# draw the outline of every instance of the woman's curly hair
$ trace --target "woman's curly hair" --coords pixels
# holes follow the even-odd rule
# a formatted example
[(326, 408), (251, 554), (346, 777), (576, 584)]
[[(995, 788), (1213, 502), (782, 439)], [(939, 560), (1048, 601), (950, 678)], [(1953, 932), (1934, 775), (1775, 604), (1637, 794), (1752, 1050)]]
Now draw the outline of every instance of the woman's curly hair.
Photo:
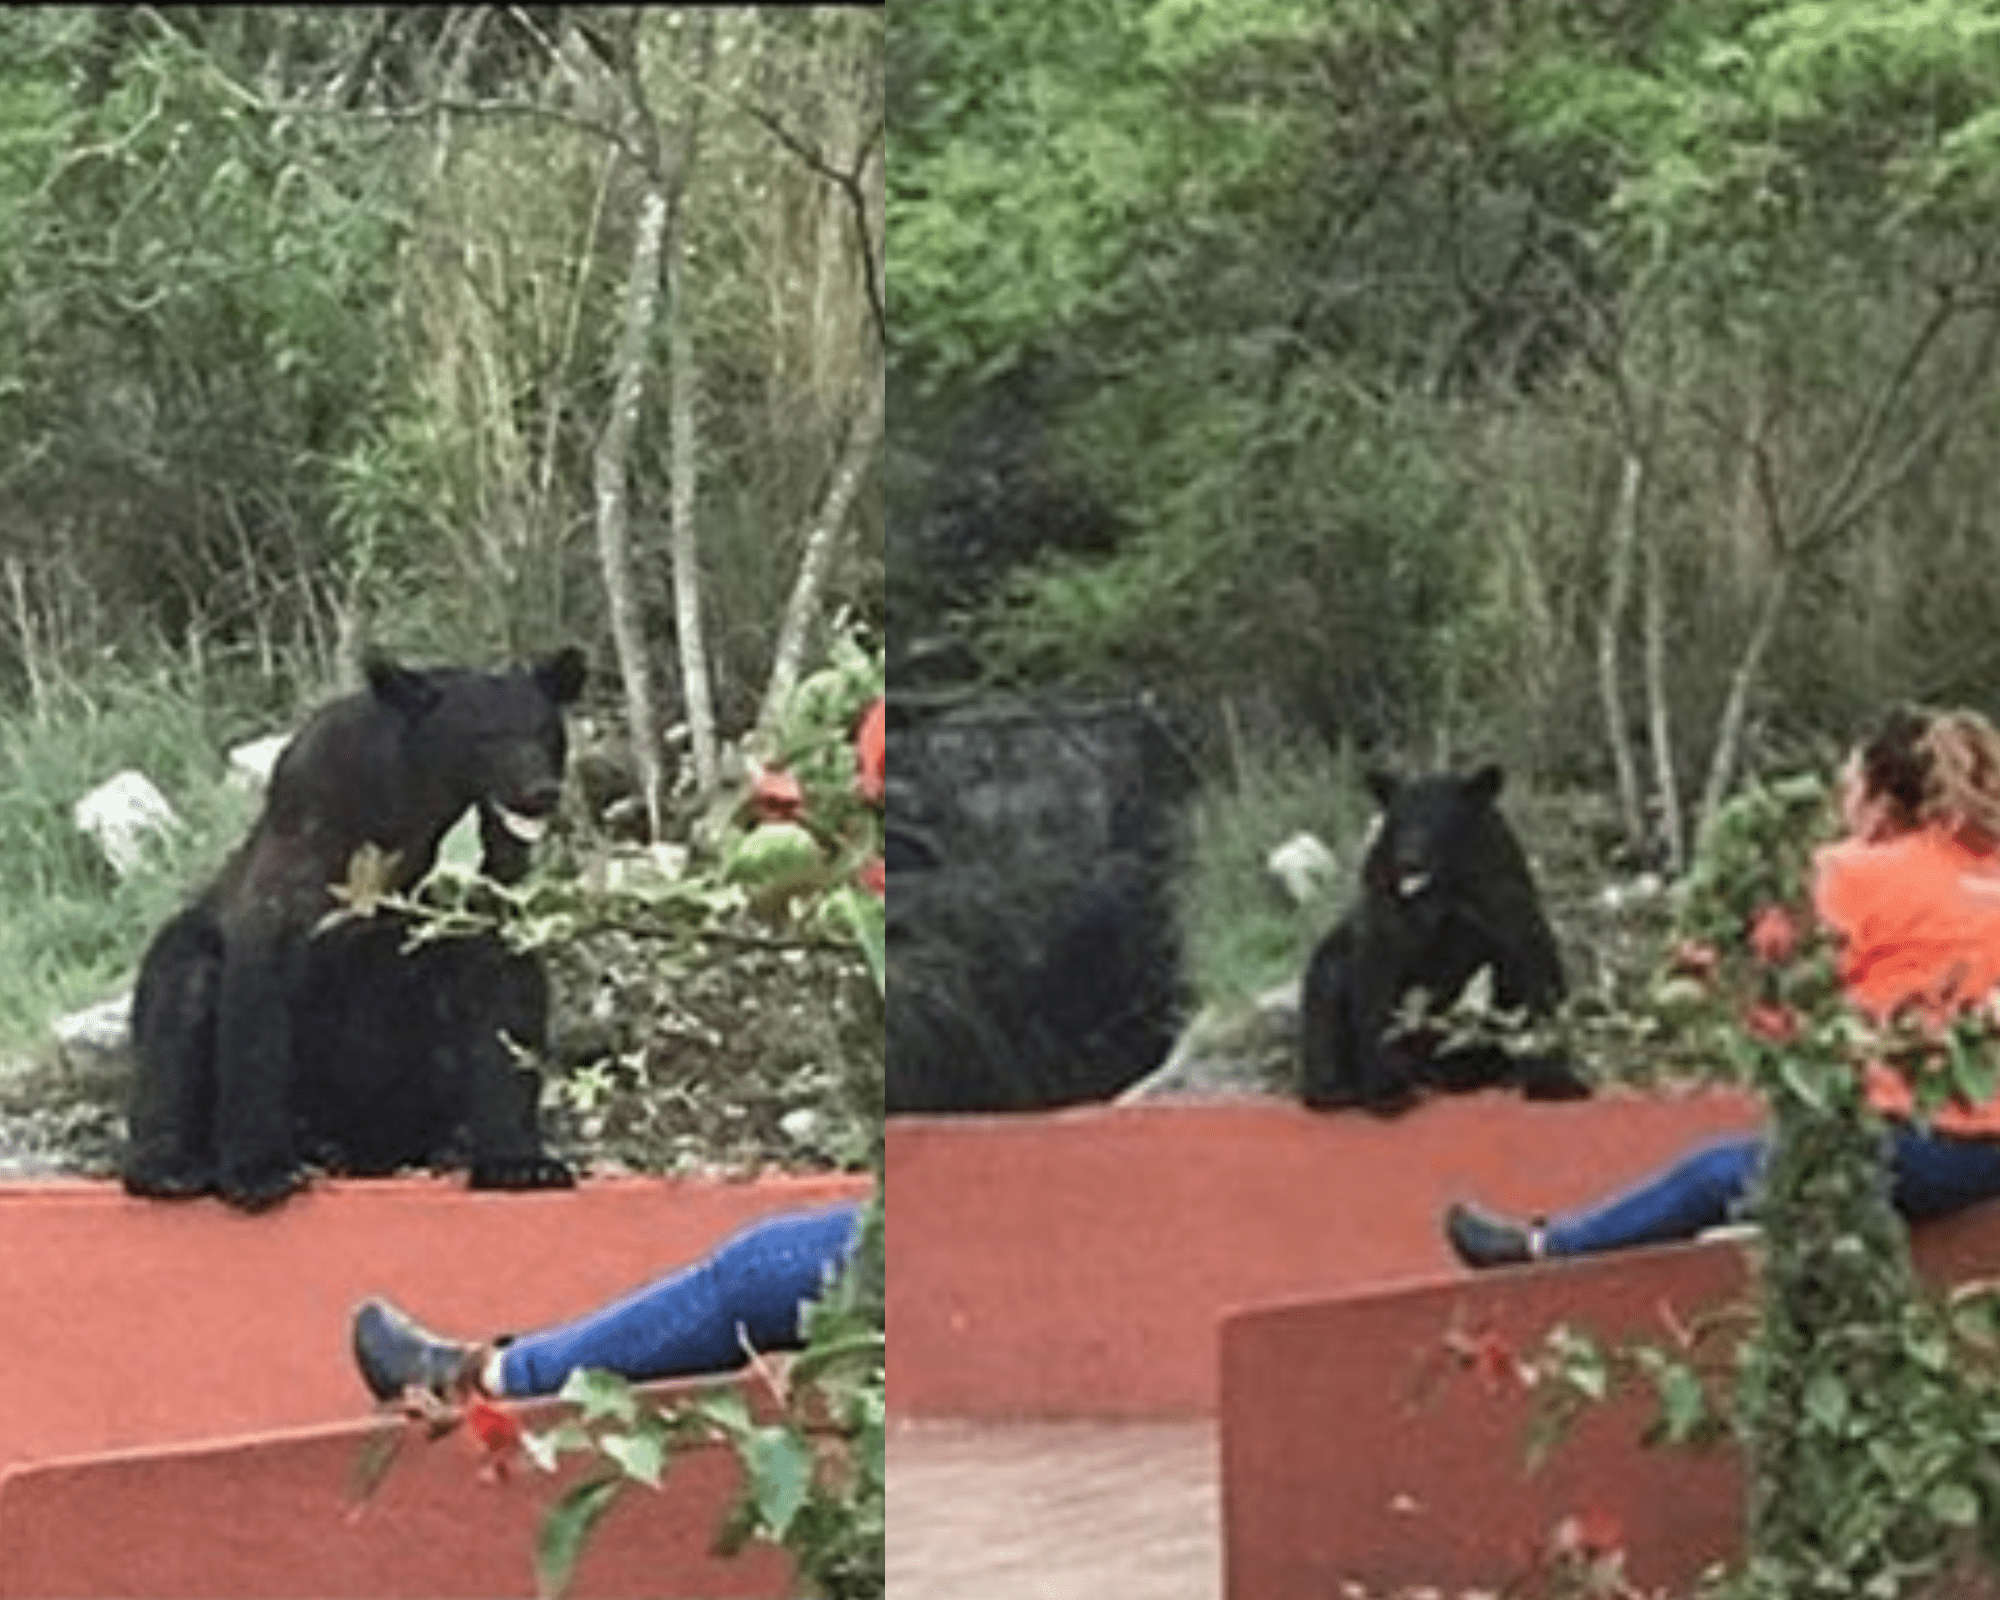
[(1968, 710), (1939, 711), (1901, 705), (1892, 710), (1860, 750), (1861, 773), (1868, 792), (1886, 799), (1903, 826), (1940, 823), (1979, 848), (2000, 848), (2000, 734), (1983, 714)]

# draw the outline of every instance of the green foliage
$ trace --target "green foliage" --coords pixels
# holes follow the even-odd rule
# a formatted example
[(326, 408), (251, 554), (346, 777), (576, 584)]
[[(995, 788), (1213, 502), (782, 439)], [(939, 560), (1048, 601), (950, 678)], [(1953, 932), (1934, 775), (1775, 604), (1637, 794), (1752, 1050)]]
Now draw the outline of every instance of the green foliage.
[(825, 663), (797, 683), (780, 719), (775, 747), (775, 763), (798, 780), (804, 792), (804, 812), (829, 861), (831, 882), (846, 883), (863, 862), (881, 856), (882, 838), (879, 797), (872, 800), (858, 792), (854, 730), (864, 710), (887, 692), (886, 660), (881, 643), (868, 644), (852, 633), (840, 633), (831, 642)]
[[(16, 612), (15, 662), (75, 666), (109, 618), (175, 642), (215, 633), (264, 647), (305, 637), (323, 623), (313, 557), (324, 549), (325, 486), (310, 469), (367, 407), (378, 377), (377, 344), (357, 315), (388, 300), (401, 175), (380, 165), (346, 193), (327, 176), (325, 123), (271, 124), (185, 35), (154, 20), (135, 24), (99, 97), (76, 96), (13, 149), (21, 184), (0, 196), (0, 255), (13, 285), (0, 325), (11, 381), (0, 405), (0, 434), (18, 465), (6, 484), (14, 549), (33, 560)], [(20, 95), (43, 95), (91, 59), (93, 29), (57, 11), (10, 18), (6, 78)]]
[(1030, 673), (1057, 681), (1112, 686), (1137, 680), (1178, 682), (1200, 695), (1262, 700), (1329, 743), (1345, 736), (1374, 741), (1443, 710), (1457, 642), (1446, 620), (1462, 608), (1472, 567), (1461, 496), (1437, 454), (1438, 439), (1423, 408), (1371, 406), (1342, 391), (1329, 370), (1296, 373), (1278, 406), (1220, 397), (1190, 398), (1190, 381), (1146, 391), (1130, 382), (1080, 420), (1072, 451), (1116, 467), (1099, 471), (1133, 531), (1111, 554), (1053, 555), (1024, 570), (988, 616), (984, 648), (997, 673)]
[[(1750, 682), (1751, 763), (1771, 767), (1888, 694), (1981, 695), (1992, 678), (1977, 619), (1994, 608), (1990, 471), (1978, 448), (1991, 422), (1996, 37), (1992, 4), (1705, 0), (1677, 6), (1155, 4), (916, 9), (890, 42), (899, 152), (891, 199), (898, 243), (897, 383), (931, 398), (908, 416), (895, 574), (915, 634), (962, 642), (968, 609), (982, 612), (978, 647), (925, 659), (935, 674), (1149, 686), (1214, 721), (1222, 701), (1263, 687), (1299, 736), (1410, 746), (1482, 727), (1564, 777), (1604, 777), (1599, 644), (1621, 446), (1643, 450), (1640, 587), (1656, 584), (1663, 727), (1683, 797), (1696, 789), (1768, 582), (1785, 567), (1777, 636)], [(1648, 596), (1632, 594), (1618, 694), (1640, 733), (1635, 629)]]
[[(1753, 1208), (1761, 1233), (1747, 1330), (1728, 1312), (1663, 1347), (1646, 1340), (1610, 1351), (1573, 1327), (1557, 1331), (1535, 1362), (1557, 1381), (1538, 1423), (1537, 1452), (1581, 1408), (1628, 1382), (1649, 1386), (1660, 1403), (1652, 1437), (1672, 1444), (1734, 1437), (1748, 1456), (1749, 1550), (1725, 1592), (1760, 1598), (1917, 1593), (1973, 1557), (2000, 1562), (2000, 1489), (1990, 1465), (2000, 1434), (2000, 1364), (1995, 1363), (1996, 1296), (1992, 1284), (1974, 1284), (1942, 1299), (1916, 1281), (1905, 1227), (1889, 1200), (1885, 1125), (1861, 1092), (1864, 1062), (1892, 1063), (1918, 1087), (1919, 1108), (1990, 1090), (1992, 1045), (1985, 1022), (1967, 1017), (1942, 1035), (1908, 1024), (1871, 1028), (1849, 1007), (1833, 974), (1831, 947), (1804, 900), (1810, 851), (1829, 833), (1825, 786), (1806, 777), (1750, 789), (1720, 814), (1692, 878), (1677, 961), (1701, 989), (1700, 1025), (1717, 1049), (1733, 1054), (1771, 1107), (1771, 1146)], [(1712, 1335), (1741, 1332), (1732, 1360)]]
[[(1316, 750), (1273, 747), (1243, 751), (1233, 783), (1206, 787), (1188, 807), (1175, 884), (1183, 970), (1193, 990), (1205, 1002), (1242, 1002), (1301, 973), (1313, 946), (1338, 917), (1348, 899), (1373, 802), (1363, 789), (1350, 757)], [(1266, 862), (1272, 849), (1302, 831), (1312, 833), (1333, 851), (1339, 868), (1305, 904), (1296, 904), (1273, 882)]]
[[(801, 825), (795, 831), (820, 871), (810, 893), (746, 916), (750, 899), (717, 861), (693, 871), (665, 872), (656, 858), (598, 865), (586, 877), (538, 869), (516, 886), (497, 885), (479, 875), (469, 832), (448, 838), (432, 873), (406, 898), (381, 894), (376, 864), (358, 859), (342, 892), (340, 916), (394, 908), (413, 916), (419, 941), (491, 931), (554, 962), (580, 960), (598, 985), (626, 991), (620, 1008), (654, 1021), (676, 991), (734, 948), (776, 946), (786, 958), (832, 939), (845, 980), (864, 964), (872, 977), (865, 1004), (855, 1005), (850, 981), (832, 995), (814, 994), (796, 964), (790, 974), (805, 1013), (846, 1010), (854, 1047), (839, 1060), (841, 1127), (819, 1141), (849, 1165), (869, 1164), (878, 1175), (876, 1193), (863, 1209), (853, 1250), (822, 1295), (801, 1311), (802, 1348), (780, 1370), (752, 1351), (752, 1372), (771, 1400), (753, 1409), (741, 1387), (714, 1388), (685, 1399), (658, 1402), (613, 1373), (572, 1373), (560, 1394), (574, 1412), (552, 1428), (520, 1436), (526, 1458), (545, 1472), (580, 1454), (589, 1466), (543, 1517), (535, 1554), (540, 1593), (560, 1595), (598, 1527), (634, 1486), (657, 1490), (670, 1480), (675, 1453), (694, 1445), (721, 1442), (742, 1462), (745, 1491), (716, 1534), (725, 1553), (758, 1539), (789, 1550), (805, 1593), (829, 1600), (878, 1600), (884, 1591), (886, 1300), (885, 1210), (882, 1186), (883, 900), (852, 886), (825, 882), (826, 860), (851, 861), (856, 841), (880, 855), (882, 826), (876, 804), (854, 794), (857, 759), (851, 727), (863, 706), (883, 692), (881, 656), (853, 646), (801, 683), (785, 725), (785, 745), (804, 775), (801, 816), (842, 844), (831, 847)], [(566, 1096), (588, 1108), (610, 1093), (602, 1066), (571, 1075)], [(370, 1493), (388, 1465), (365, 1457), (358, 1473)], [(651, 986), (655, 1000), (642, 1005), (629, 997)]]
[[(699, 366), (703, 594), (723, 731), (751, 720), (803, 538), (863, 383), (882, 360), (867, 282), (880, 242), (882, 18), (866, 9), (798, 20), (742, 7), (716, 19), (717, 47), (698, 69), (685, 11), (572, 8), (544, 15), (446, 7), (392, 14), (356, 7), (290, 13), (43, 7), (0, 18), (0, 391), (1, 685), (28, 689), (89, 667), (114, 642), (329, 671), (369, 640), (435, 659), (520, 653), (604, 631), (604, 581), (592, 539), (597, 440), (604, 421), (639, 179), (615, 138), (632, 117), (614, 103), (636, 83), (668, 135), (686, 105), (703, 105), (707, 130), (676, 215), (687, 261), (674, 302)], [(664, 559), (668, 429), (642, 425), (629, 470), (640, 608), (663, 653), (672, 637)], [(828, 578), (827, 606), (879, 618), (881, 573), (865, 499)], [(578, 29), (636, 52), (630, 81), (604, 68)], [(500, 108), (446, 115), (437, 100)]]
[[(643, 1400), (621, 1380), (602, 1373), (577, 1373), (563, 1390), (581, 1415), (529, 1443), (530, 1455), (545, 1467), (569, 1449), (595, 1453), (606, 1469), (579, 1482), (545, 1518), (538, 1550), (538, 1575), (544, 1594), (561, 1593), (588, 1538), (626, 1483), (658, 1488), (677, 1443), (720, 1438), (736, 1452), (746, 1475), (745, 1493), (717, 1536), (725, 1551), (759, 1538), (790, 1550), (805, 1593), (829, 1600), (878, 1600), (884, 1591), (886, 1296), (885, 1206), (879, 1180), (846, 1265), (824, 1295), (802, 1312), (803, 1347), (778, 1380), (761, 1368), (778, 1402), (776, 1421), (753, 1416), (737, 1389), (718, 1390), (683, 1403), (659, 1406)], [(783, 746), (805, 779), (804, 815), (829, 833), (860, 831), (866, 849), (881, 850), (880, 817), (872, 805), (854, 802), (855, 757), (850, 730), (860, 708), (883, 693), (881, 656), (850, 647), (800, 684), (785, 722)], [(795, 911), (803, 926), (831, 924), (851, 935), (870, 967), (879, 1000), (883, 982), (883, 900), (846, 884), (821, 888), (816, 906)], [(871, 1129), (870, 1154), (880, 1173), (880, 1013), (875, 1016), (876, 1073), (857, 1100)], [(699, 896), (713, 910), (740, 898), (716, 889)], [(775, 831), (768, 823), (749, 832), (750, 840)], [(851, 848), (831, 853), (851, 863)], [(812, 834), (794, 830), (814, 850)]]
[(554, 1031), (563, 1052), (547, 1092), (598, 1151), (651, 1168), (707, 1171), (765, 1164), (778, 1151), (805, 1167), (860, 1166), (877, 1138), (882, 1090), (881, 993), (862, 921), (843, 921), (824, 904), (845, 894), (819, 884), (820, 897), (755, 908), (746, 892), (711, 870), (692, 869), (651, 854), (618, 854), (567, 864), (552, 857), (516, 886), (495, 885), (472, 868), (442, 861), (410, 897), (376, 897), (367, 903), (416, 917), (418, 940), (497, 931), (515, 947), (540, 953), (561, 1003)]
[[(64, 1011), (111, 996), (128, 980), (147, 936), (182, 901), (188, 881), (218, 864), (247, 821), (253, 801), (225, 782), (218, 750), (269, 727), (264, 693), (176, 664), (106, 669), (89, 686), (76, 681), (53, 688), (40, 713), (18, 708), (0, 722), (0, 950), (0, 1053), (25, 1053), (44, 1044), (48, 1022)], [(75, 824), (71, 809), (87, 792), (128, 767), (148, 774), (183, 822), (127, 878), (118, 878)]]
[(761, 821), (742, 803), (706, 858), (664, 851), (546, 850), (520, 885), (500, 886), (479, 875), (475, 831), (465, 826), (447, 838), (436, 867), (409, 897), (385, 896), (369, 884), (364, 862), (343, 896), (353, 910), (394, 909), (413, 916), (419, 941), (493, 931), (548, 963), (558, 995), (572, 997), (554, 1029), (569, 1059), (550, 1091), (598, 1145), (630, 1143), (650, 1166), (684, 1164), (700, 1168), (766, 1159), (770, 1150), (790, 1150), (803, 1164), (857, 1166), (866, 1160), (880, 1130), (886, 902), (856, 880), (883, 850), (880, 808), (857, 793), (853, 723), (883, 688), (881, 653), (849, 645), (801, 681), (782, 743), (803, 776), (797, 820)]

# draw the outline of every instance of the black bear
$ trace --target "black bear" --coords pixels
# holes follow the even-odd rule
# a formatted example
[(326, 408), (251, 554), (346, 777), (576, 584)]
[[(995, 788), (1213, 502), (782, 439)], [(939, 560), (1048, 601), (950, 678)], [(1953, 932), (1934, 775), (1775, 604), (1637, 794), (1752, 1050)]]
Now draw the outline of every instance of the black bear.
[(254, 829), (203, 894), (161, 928), (143, 960), (133, 1006), (134, 1077), (123, 1179), (130, 1193), (167, 1198), (213, 1192), (249, 1211), (275, 1204), (303, 1184), (302, 1154), (345, 1172), (374, 1173), (446, 1157), (462, 1133), (474, 1187), (525, 1188), (567, 1186), (574, 1178), (541, 1144), (536, 1076), (520, 1067), (514, 1046), (536, 1053), (547, 1034), (547, 983), (538, 963), (490, 935), (435, 942), (407, 952), (403, 920), (383, 913), (326, 920), (358, 854), (373, 846), (390, 891), (408, 891), (432, 868), (444, 835), (470, 810), (476, 810), (485, 873), (503, 883), (518, 881), (559, 800), (567, 750), (562, 711), (580, 695), (587, 668), (572, 648), (528, 668), (497, 672), (410, 669), (377, 657), (366, 664), (367, 687), (321, 708), (283, 751)]
[(1366, 779), (1383, 812), (1363, 862), (1358, 902), (1316, 948), (1306, 971), (1301, 998), (1301, 1092), (1306, 1103), (1318, 1109), (1355, 1104), (1385, 1115), (1407, 1108), (1427, 1088), (1457, 1091), (1513, 1082), (1532, 1098), (1575, 1098), (1589, 1094), (1588, 1086), (1560, 1056), (1511, 1055), (1496, 1044), (1466, 1044), (1444, 1050), (1436, 1033), (1422, 1030), (1390, 1036), (1409, 994), (1422, 988), (1434, 1010), (1447, 1007), (1481, 968), (1491, 969), (1493, 1006), (1546, 1018), (1566, 993), (1560, 958), (1520, 845), (1494, 803), (1504, 780), (1500, 767), (1490, 764), (1466, 776), (1441, 774), (1404, 781), (1377, 771)]

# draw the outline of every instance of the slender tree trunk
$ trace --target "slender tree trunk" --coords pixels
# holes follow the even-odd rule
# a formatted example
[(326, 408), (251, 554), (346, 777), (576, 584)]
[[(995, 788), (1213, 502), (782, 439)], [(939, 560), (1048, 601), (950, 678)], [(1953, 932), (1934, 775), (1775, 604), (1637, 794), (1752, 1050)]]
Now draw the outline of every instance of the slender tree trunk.
[(1648, 715), (1648, 737), (1653, 760), (1655, 791), (1659, 807), (1657, 834), (1665, 849), (1664, 867), (1677, 878), (1686, 866), (1687, 848), (1672, 737), (1667, 675), (1665, 576), (1657, 538), (1644, 540), (1642, 578), (1644, 589), (1642, 604), (1644, 688)]
[[(627, 718), (651, 836), (661, 835), (666, 784), (662, 743), (631, 557), (627, 497), (630, 449), (643, 389), (647, 349), (655, 323), (663, 262), (672, 263), (678, 250), (676, 220), (696, 158), (700, 135), (702, 94), (690, 94), (680, 127), (680, 146), (670, 162), (661, 145), (659, 124), (647, 99), (638, 57), (636, 13), (626, 14), (616, 50), (628, 121), (634, 127), (646, 180), (627, 293), (625, 324), (615, 359), (615, 385), (610, 415), (596, 451), (595, 474), (599, 539), (614, 643), (625, 687)], [(673, 461), (675, 537), (693, 538), (693, 439), (689, 401), (688, 461)], [(709, 14), (698, 13), (690, 78), (707, 83), (715, 28)], [(676, 359), (669, 414), (695, 373)], [(705, 661), (685, 687), (691, 701), (706, 694)], [(678, 293), (670, 308), (670, 337), (686, 336)], [(695, 582), (692, 557), (684, 572), (676, 561), (675, 586)]]
[(798, 679), (812, 630), (818, 617), (825, 583), (847, 527), (849, 512), (882, 441), (885, 417), (885, 382), (879, 369), (865, 382), (862, 405), (804, 542), (798, 571), (784, 612), (770, 674), (757, 723), (758, 743), (767, 749), (775, 736), (785, 708)]
[(598, 550), (606, 589), (611, 632), (625, 694), (625, 708), (634, 757), (651, 834), (660, 834), (665, 785), (661, 740), (630, 549), (628, 491), (629, 456), (643, 392), (646, 349), (656, 316), (663, 244), (669, 210), (667, 198), (656, 182), (645, 189), (627, 286), (624, 327), (614, 359), (614, 389), (610, 413), (595, 451), (594, 474)]
[(1791, 578), (1791, 556), (1781, 553), (1759, 600), (1751, 632), (1731, 677), (1719, 722), (1715, 745), (1697, 816), (1697, 838), (1705, 832), (1725, 801), (1738, 764), (1749, 699), (1787, 602)]
[(1635, 759), (1625, 717), (1619, 642), (1629, 601), (1638, 535), (1640, 499), (1644, 476), (1643, 462), (1637, 448), (1628, 442), (1622, 449), (1619, 485), (1611, 522), (1606, 604), (1599, 623), (1597, 654), (1599, 690), (1617, 786), (1621, 823), (1629, 846), (1636, 852), (1644, 848), (1646, 830)]
[(679, 655), (692, 757), (699, 793), (705, 800), (719, 783), (716, 728), (703, 628), (696, 506), (697, 499), (699, 378), (690, 315), (684, 300), (684, 265), (677, 245), (668, 258), (670, 499), (669, 504), (669, 547)]

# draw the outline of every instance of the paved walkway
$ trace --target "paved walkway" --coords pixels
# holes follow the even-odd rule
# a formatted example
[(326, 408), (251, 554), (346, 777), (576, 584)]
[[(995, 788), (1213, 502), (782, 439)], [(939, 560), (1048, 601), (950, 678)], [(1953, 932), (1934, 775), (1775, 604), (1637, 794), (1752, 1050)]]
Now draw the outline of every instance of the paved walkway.
[(1216, 1428), (1210, 1420), (1189, 1422), (976, 1424), (935, 1422), (893, 1424), (888, 1441), (888, 1600), (1220, 1600), (1221, 1535)]

